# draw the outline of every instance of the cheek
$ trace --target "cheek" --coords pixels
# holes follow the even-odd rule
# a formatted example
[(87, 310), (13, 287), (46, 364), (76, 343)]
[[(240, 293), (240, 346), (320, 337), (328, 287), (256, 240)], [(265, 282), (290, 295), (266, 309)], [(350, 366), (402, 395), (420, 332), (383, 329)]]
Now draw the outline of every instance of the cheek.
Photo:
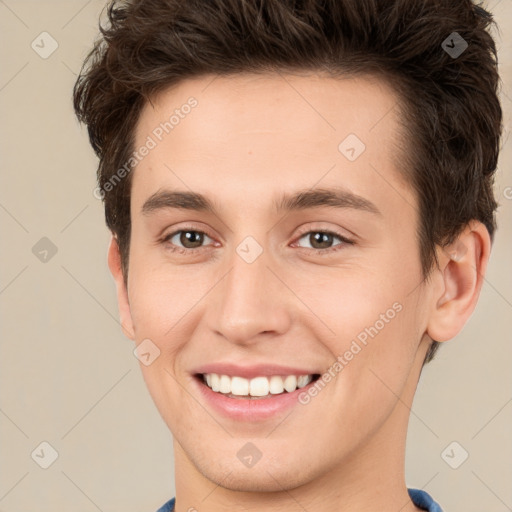
[[(362, 327), (351, 343), (361, 346), (361, 350), (347, 369), (346, 375), (353, 397), (360, 397), (360, 402), (369, 404), (370, 409), (376, 411), (385, 409), (384, 404), (393, 405), (402, 394), (414, 362), (416, 353), (420, 340), (418, 331), (416, 301), (406, 300), (403, 296), (391, 303), (384, 303), (378, 315), (367, 319), (367, 324)], [(397, 297), (390, 297), (389, 302)]]
[(307, 306), (318, 316), (312, 320), (310, 326), (315, 330), (316, 336), (328, 350), (332, 357), (331, 373), (336, 375), (332, 382), (341, 401), (351, 404), (357, 396), (356, 402), (380, 405), (380, 410), (385, 401), (394, 402), (402, 390), (411, 368), (420, 339), (421, 309), (417, 292), (411, 293), (417, 285), (417, 267), (401, 271), (397, 263), (381, 261), (382, 265), (379, 269), (376, 264), (352, 273), (341, 269), (322, 282), (322, 286), (311, 287), (311, 282), (305, 283), (299, 293), (308, 299)]
[(152, 337), (158, 340), (176, 338), (176, 332), (183, 328), (184, 321), (194, 314), (194, 306), (206, 295), (210, 286), (207, 275), (201, 276), (195, 271), (187, 268), (160, 261), (154, 262), (140, 254), (135, 253), (134, 258), (130, 260), (130, 276), (129, 291), (130, 309), (137, 339), (141, 337)]
[(331, 387), (327, 392), (331, 398), (332, 406), (329, 412), (333, 422), (329, 428), (348, 439), (355, 434), (350, 430), (356, 428), (361, 439), (374, 433), (392, 413), (404, 392), (414, 360), (416, 346), (414, 312), (408, 304), (402, 304), (402, 308), (391, 309), (387, 308), (387, 301), (383, 301), (384, 307), (377, 309), (385, 315), (388, 310), (387, 323), (374, 313), (375, 303), (363, 313), (359, 307), (357, 319), (346, 317), (347, 335), (344, 334), (343, 325), (339, 324), (340, 334), (330, 347), (336, 362), (329, 368), (335, 376), (327, 386)]

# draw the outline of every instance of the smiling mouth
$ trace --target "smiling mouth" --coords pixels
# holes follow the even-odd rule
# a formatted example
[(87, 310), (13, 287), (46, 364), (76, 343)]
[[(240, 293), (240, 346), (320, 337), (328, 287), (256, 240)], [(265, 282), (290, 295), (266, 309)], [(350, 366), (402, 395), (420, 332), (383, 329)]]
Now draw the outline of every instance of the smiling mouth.
[(193, 376), (203, 385), (209, 388), (210, 390), (223, 396), (235, 399), (267, 399), (285, 394), (292, 393), (304, 387), (320, 378), (320, 374), (300, 375), (282, 375), (262, 376), (251, 379), (247, 379), (237, 376), (222, 375), (214, 373), (196, 374)]

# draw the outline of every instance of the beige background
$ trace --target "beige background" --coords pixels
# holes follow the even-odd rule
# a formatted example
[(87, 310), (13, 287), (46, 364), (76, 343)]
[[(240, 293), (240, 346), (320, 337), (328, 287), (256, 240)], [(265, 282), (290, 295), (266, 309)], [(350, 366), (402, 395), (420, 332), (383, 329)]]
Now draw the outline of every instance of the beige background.
[[(105, 0), (28, 1), (0, 0), (0, 156), (1, 160), (0, 223), (2, 231), (0, 287), (1, 370), (0, 413), (1, 454), (0, 511), (153, 512), (174, 494), (172, 438), (146, 390), (131, 341), (124, 338), (118, 324), (114, 284), (105, 261), (109, 235), (104, 224), (101, 202), (94, 198), (96, 160), (84, 130), (79, 126), (72, 113), (71, 92), (78, 70), (96, 35), (98, 17)], [(408, 486), (427, 489), (448, 512), (503, 512), (512, 510), (512, 271), (512, 187), (512, 136), (508, 143), (512, 105), (512, 0), (490, 0), (490, 5), (502, 30), (498, 38), (503, 85), (502, 98), (507, 122), (495, 191), (500, 204), (499, 227), (479, 306), (460, 336), (443, 346), (434, 361), (424, 369), (411, 415), (406, 466)], [(451, 442), (457, 441), (470, 456), (458, 469), (452, 469), (440, 455)], [(59, 43), (56, 52), (43, 60), (30, 45), (45, 30)], [(44, 470), (30, 456), (46, 440), (58, 453), (58, 459)], [(58, 252), (44, 264), (31, 251), (42, 237), (50, 238)], [(46, 456), (33, 457), (39, 461), (48, 460), (50, 449), (42, 447)], [(454, 457), (459, 457), (462, 448), (455, 448)]]

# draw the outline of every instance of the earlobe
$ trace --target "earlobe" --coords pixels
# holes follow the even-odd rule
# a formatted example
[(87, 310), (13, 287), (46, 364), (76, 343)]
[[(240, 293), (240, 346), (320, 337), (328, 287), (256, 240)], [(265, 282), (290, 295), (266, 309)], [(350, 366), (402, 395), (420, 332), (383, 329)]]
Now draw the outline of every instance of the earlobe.
[(116, 283), (118, 304), (121, 327), (124, 334), (131, 340), (135, 340), (134, 328), (130, 308), (127, 291), (122, 270), (120, 253), (118, 243), (116, 238), (112, 235), (108, 250), (108, 265), (111, 273)]
[(471, 221), (466, 228), (450, 246), (439, 249), (438, 257), (439, 261), (439, 272), (436, 278), (437, 284), (432, 301), (432, 310), (427, 329), (427, 334), (436, 341), (446, 341), (455, 337), (461, 330), (474, 311), (481, 289), (490, 253), (491, 243), (489, 234), (485, 226), (477, 221)]

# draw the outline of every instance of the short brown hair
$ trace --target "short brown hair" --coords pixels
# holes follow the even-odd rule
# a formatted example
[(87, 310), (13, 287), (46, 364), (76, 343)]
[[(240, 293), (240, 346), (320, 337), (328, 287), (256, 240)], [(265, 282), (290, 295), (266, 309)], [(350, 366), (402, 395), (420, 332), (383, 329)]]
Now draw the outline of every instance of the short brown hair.
[[(130, 211), (131, 172), (106, 193), (103, 188), (133, 152), (135, 127), (142, 108), (153, 95), (182, 80), (208, 74), (226, 75), (244, 72), (265, 72), (289, 70), (322, 71), (334, 76), (374, 75), (388, 81), (398, 93), (408, 140), (403, 141), (402, 171), (418, 198), (420, 223), (418, 233), (423, 275), (425, 280), (437, 261), (435, 247), (449, 244), (473, 218), (487, 226), (492, 241), (496, 226), (493, 184), (497, 163), (502, 125), (502, 112), (497, 93), (499, 81), (495, 43), (488, 30), (494, 22), (491, 13), (469, 0), (113, 0), (107, 6), (108, 24), (99, 27), (101, 34), (85, 61), (74, 88), (74, 109), (79, 120), (87, 124), (91, 144), (99, 158), (98, 181), (105, 207), (106, 222), (119, 244), (124, 278), (126, 283), (131, 228)], [(454, 47), (454, 37), (468, 47), (459, 55), (449, 54), (443, 41)], [(440, 343), (433, 341), (423, 364), (432, 359)]]

